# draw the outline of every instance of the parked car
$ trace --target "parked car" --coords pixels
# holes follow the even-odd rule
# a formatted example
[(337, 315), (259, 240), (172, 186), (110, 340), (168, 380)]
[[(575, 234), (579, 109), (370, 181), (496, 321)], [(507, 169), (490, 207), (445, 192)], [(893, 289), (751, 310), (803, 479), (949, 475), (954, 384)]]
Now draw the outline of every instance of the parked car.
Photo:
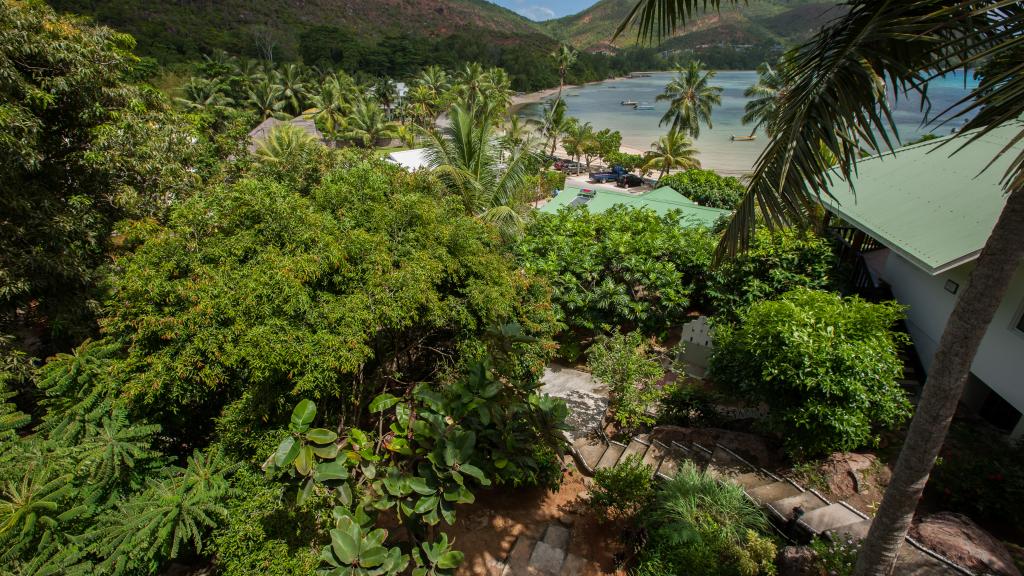
[(567, 161), (561, 161), (555, 164), (555, 169), (565, 172), (568, 174), (578, 174), (582, 173), (583, 168), (581, 164), (577, 162)]
[(640, 186), (644, 184), (644, 179), (635, 174), (629, 173), (621, 176), (617, 179), (617, 186), (623, 188), (628, 188)]
[(617, 180), (628, 172), (621, 166), (614, 166), (610, 171), (600, 172), (593, 172), (589, 173), (589, 178), (592, 182), (601, 183), (617, 181)]

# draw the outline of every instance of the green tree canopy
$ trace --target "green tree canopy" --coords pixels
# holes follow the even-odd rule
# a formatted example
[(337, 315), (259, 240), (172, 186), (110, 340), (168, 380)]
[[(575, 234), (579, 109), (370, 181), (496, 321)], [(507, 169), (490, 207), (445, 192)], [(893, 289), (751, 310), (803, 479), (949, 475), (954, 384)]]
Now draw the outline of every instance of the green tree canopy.
[(229, 411), (254, 424), (293, 404), (292, 394), (352, 399), (344, 409), (358, 415), (367, 395), (390, 378), (429, 379), (465, 353), (480, 349), (479, 335), (493, 325), (516, 320), (535, 335), (550, 331), (543, 290), (531, 278), (515, 273), (491, 230), (463, 214), (457, 200), (439, 198), (436, 181), (429, 177), (415, 177), (380, 161), (361, 161), (330, 174), (306, 197), (280, 181), (247, 179), (211, 190), (177, 207), (167, 225), (137, 224), (127, 233), (138, 249), (118, 261), (109, 313), (103, 321), (104, 330), (124, 343), (132, 373), (127, 377), (124, 393), (176, 423), (174, 430), (198, 428), (227, 404), (236, 403)]
[(701, 205), (730, 210), (734, 208), (745, 192), (745, 187), (736, 177), (730, 176), (723, 177), (711, 170), (697, 169), (690, 169), (683, 172), (678, 172), (665, 176), (659, 180), (658, 186), (668, 186)]
[(710, 364), (710, 373), (716, 384), (731, 389), (739, 396), (769, 405), (768, 427), (780, 435), (788, 452), (799, 457), (824, 455), (834, 451), (847, 451), (877, 443), (879, 430), (897, 425), (910, 416), (911, 408), (904, 392), (897, 382), (902, 373), (902, 362), (897, 353), (907, 336), (892, 330), (893, 324), (904, 316), (902, 308), (896, 303), (873, 304), (857, 298), (843, 298), (832, 293), (798, 288), (776, 299), (757, 302), (741, 312), (737, 324), (718, 323), (715, 335), (716, 343)]

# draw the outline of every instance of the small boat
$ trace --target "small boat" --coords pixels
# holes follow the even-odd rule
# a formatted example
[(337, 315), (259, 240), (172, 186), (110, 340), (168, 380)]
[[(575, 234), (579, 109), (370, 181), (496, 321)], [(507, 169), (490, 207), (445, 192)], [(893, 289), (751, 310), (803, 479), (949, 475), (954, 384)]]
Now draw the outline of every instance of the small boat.
[(635, 104), (634, 109), (637, 110), (653, 110), (654, 106), (648, 103), (637, 103), (639, 104)]
[(620, 104), (624, 106), (636, 106), (638, 103), (636, 101), (628, 100), (622, 100)]
[(739, 136), (731, 135), (730, 139), (733, 141), (752, 141), (756, 140), (756, 135), (743, 136)]

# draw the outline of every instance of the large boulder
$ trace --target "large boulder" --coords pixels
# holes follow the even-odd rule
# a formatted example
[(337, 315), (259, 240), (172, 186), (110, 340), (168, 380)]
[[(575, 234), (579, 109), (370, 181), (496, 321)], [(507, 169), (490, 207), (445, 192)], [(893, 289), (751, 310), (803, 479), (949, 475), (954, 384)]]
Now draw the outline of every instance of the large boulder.
[(1009, 552), (1003, 544), (964, 515), (948, 512), (940, 512), (922, 518), (911, 527), (910, 535), (922, 544), (964, 567), (976, 572), (993, 574), (1003, 576), (1021, 576), (1021, 572), (1017, 569)]
[(868, 488), (867, 480), (868, 472), (873, 469), (883, 473), (887, 477), (877, 480), (886, 485), (888, 481), (888, 469), (877, 464), (877, 457), (872, 454), (848, 453), (834, 453), (818, 467), (827, 484), (827, 489), (834, 499), (846, 499), (858, 494), (864, 493)]
[(778, 558), (778, 576), (818, 576), (822, 573), (815, 561), (815, 556), (810, 547), (804, 546), (786, 546), (781, 549)]

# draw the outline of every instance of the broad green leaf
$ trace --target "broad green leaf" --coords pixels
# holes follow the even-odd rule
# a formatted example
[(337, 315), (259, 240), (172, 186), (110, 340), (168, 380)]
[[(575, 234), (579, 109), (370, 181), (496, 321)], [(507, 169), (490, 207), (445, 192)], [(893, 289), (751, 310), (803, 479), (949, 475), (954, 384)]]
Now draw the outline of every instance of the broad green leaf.
[(388, 409), (397, 404), (400, 400), (399, 398), (387, 393), (383, 393), (374, 398), (369, 405), (369, 409), (371, 413), (378, 413)]
[(387, 558), (388, 554), (388, 550), (386, 548), (379, 546), (375, 546), (363, 551), (360, 555), (359, 562), (360, 566), (371, 568), (382, 565)]
[(414, 491), (422, 495), (429, 495), (435, 493), (436, 489), (430, 486), (425, 478), (419, 477), (413, 477), (409, 479), (409, 487)]
[(439, 501), (438, 497), (435, 494), (430, 496), (426, 496), (419, 499), (415, 507), (416, 514), (425, 514), (435, 509)]
[(335, 444), (329, 444), (325, 446), (312, 446), (313, 451), (316, 456), (322, 459), (329, 460), (335, 459), (339, 452), (339, 447)]
[(388, 535), (388, 531), (384, 529), (375, 529), (370, 532), (363, 540), (362, 544), (364, 548), (379, 546), (385, 541)]
[(295, 458), (294, 463), (295, 468), (298, 473), (303, 476), (309, 475), (313, 468), (314, 458), (312, 448), (304, 445)]
[(295, 408), (292, 413), (289, 426), (292, 431), (298, 433), (302, 433), (308, 430), (316, 415), (316, 404), (307, 399), (303, 399)]
[(353, 500), (353, 496), (351, 488), (348, 483), (344, 483), (336, 489), (339, 494), (339, 498), (342, 504), (347, 507), (352, 505)]
[(296, 505), (301, 506), (308, 498), (312, 491), (313, 485), (314, 483), (313, 478), (308, 478), (302, 485), (300, 489), (297, 491), (296, 498)]
[(315, 428), (310, 430), (306, 434), (306, 440), (315, 444), (323, 445), (335, 442), (339, 436), (333, 431), (322, 428)]
[(484, 485), (490, 485), (489, 480), (485, 476), (482, 470), (471, 464), (461, 464), (459, 470), (459, 471), (476, 479)]
[(436, 563), (438, 568), (447, 569), (453, 569), (458, 567), (464, 561), (464, 553), (457, 551), (449, 551), (441, 556), (441, 558)]
[(289, 436), (280, 443), (275, 453), (275, 463), (279, 468), (283, 468), (289, 466), (298, 454), (302, 446), (294, 437)]
[(317, 465), (314, 477), (319, 482), (325, 482), (342, 480), (346, 480), (349, 476), (349, 471), (344, 465), (336, 461), (330, 461), (326, 462), (322, 462)]
[(350, 534), (340, 529), (332, 529), (330, 532), (332, 539), (331, 547), (335, 555), (342, 564), (353, 564), (358, 557), (358, 545)]

